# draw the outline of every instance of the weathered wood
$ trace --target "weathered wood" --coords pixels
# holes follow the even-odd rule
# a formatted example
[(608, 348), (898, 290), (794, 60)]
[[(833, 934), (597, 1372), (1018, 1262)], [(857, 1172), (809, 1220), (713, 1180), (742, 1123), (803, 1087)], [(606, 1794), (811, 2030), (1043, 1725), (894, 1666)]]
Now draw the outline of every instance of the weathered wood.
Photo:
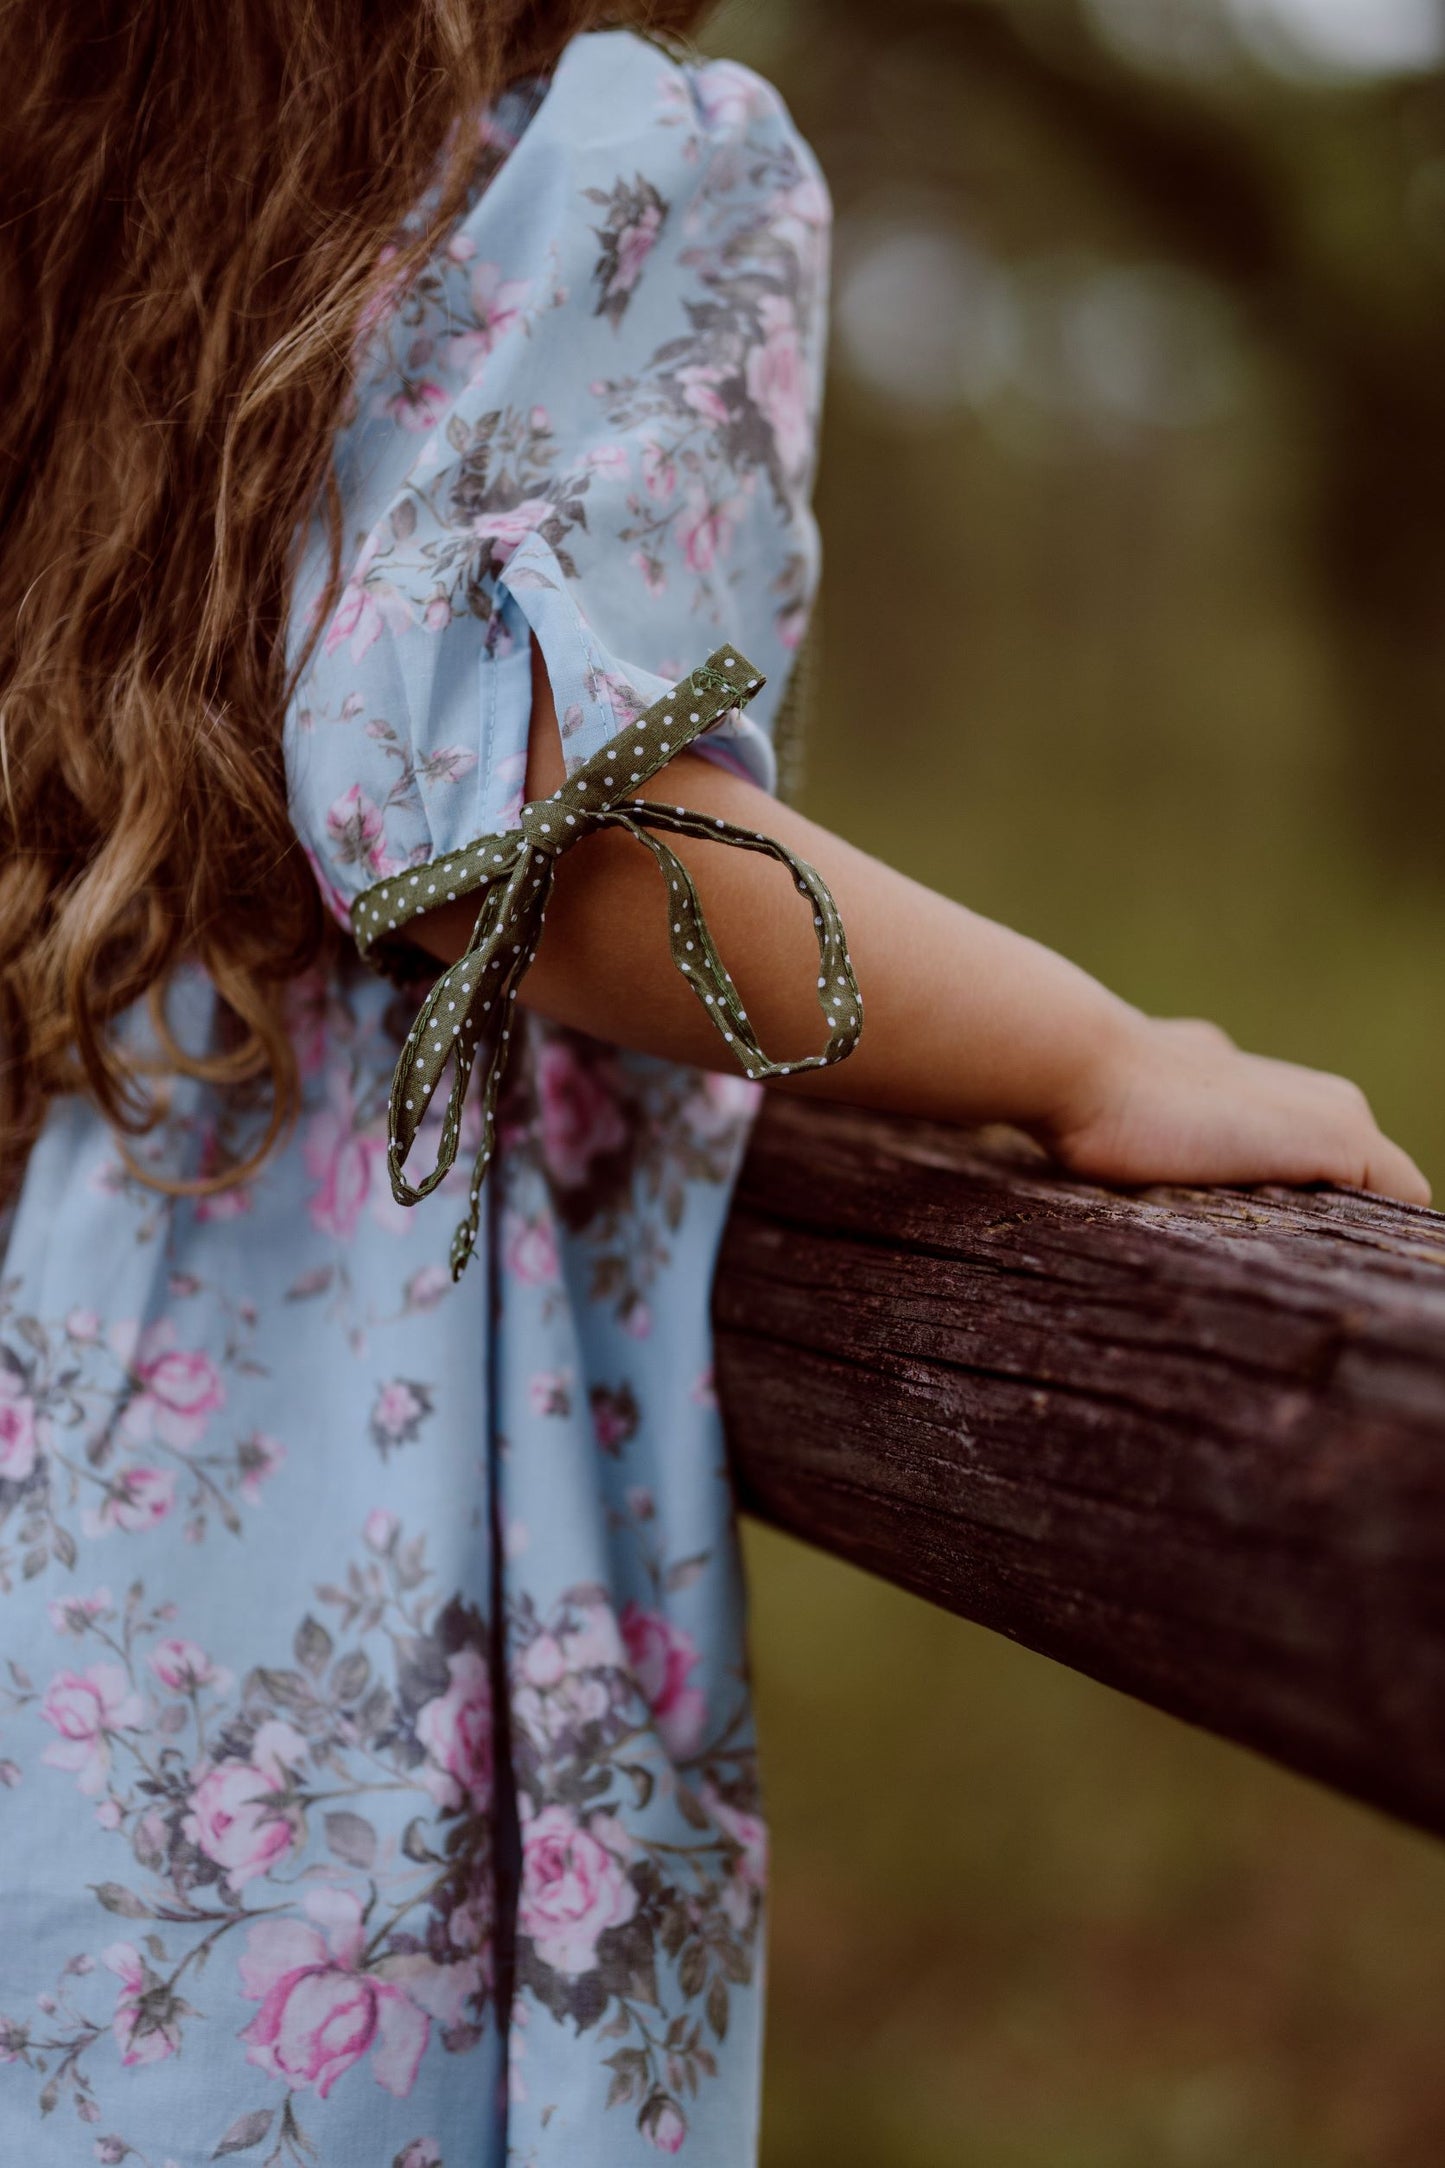
[(719, 1386), (742, 1502), (764, 1519), (1086, 1673), (1436, 1832), (1445, 1831), (1445, 1216), (1341, 1191), (1109, 1191), (1055, 1176), (1022, 1139), (960, 1132), (774, 1099), (760, 1119), (738, 1192), (714, 1295)]

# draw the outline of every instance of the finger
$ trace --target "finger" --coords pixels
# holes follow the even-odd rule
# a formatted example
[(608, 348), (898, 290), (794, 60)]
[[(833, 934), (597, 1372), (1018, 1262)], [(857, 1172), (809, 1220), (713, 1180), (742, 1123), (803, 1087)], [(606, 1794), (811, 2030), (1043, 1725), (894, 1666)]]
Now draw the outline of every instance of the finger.
[(1385, 1137), (1379, 1137), (1368, 1157), (1362, 1186), (1378, 1194), (1418, 1206), (1429, 1206), (1432, 1200), (1431, 1186), (1424, 1174), (1404, 1150)]

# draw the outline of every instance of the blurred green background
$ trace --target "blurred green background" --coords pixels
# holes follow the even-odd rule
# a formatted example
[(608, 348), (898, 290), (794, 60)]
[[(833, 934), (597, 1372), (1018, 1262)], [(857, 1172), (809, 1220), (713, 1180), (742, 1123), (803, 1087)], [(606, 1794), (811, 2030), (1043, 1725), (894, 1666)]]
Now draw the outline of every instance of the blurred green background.
[[(822, 658), (801, 795), (807, 810), (937, 886), (1056, 945), (1153, 1010), (1214, 1015), (1247, 1044), (1352, 1074), (1445, 1193), (1445, 862), (1445, 6), (1418, 0), (732, 0), (706, 40), (774, 78), (824, 163), (838, 211), (833, 360), (819, 502), (827, 554)], [(755, 1648), (777, 1849), (765, 2168), (1441, 2168), (1445, 2161), (1445, 1850), (777, 1538), (751, 1536)]]

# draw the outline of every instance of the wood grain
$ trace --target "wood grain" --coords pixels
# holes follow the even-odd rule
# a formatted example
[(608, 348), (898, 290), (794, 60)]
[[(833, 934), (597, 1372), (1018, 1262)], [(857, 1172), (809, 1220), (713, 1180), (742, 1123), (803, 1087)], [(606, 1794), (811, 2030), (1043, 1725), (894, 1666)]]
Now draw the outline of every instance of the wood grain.
[(1445, 1832), (1445, 1216), (1343, 1191), (1108, 1191), (1060, 1177), (1023, 1141), (772, 1099), (757, 1124), (722, 1253), (714, 1297), (719, 1388), (741, 1500), (761, 1518), (1051, 1657), (1428, 1829)]

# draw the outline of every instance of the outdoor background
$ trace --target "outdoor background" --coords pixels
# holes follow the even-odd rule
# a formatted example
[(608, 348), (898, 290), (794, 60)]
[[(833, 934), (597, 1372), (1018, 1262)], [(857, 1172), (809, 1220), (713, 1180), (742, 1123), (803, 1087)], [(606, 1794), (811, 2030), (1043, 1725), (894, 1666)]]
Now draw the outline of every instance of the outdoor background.
[[(826, 167), (838, 210), (834, 343), (820, 503), (827, 553), (822, 663), (801, 800), (809, 811), (941, 888), (1062, 948), (1148, 1008), (1214, 1015), (1248, 1045), (1351, 1073), (1445, 1194), (1445, 5), (1404, 0), (732, 0), (707, 38), (776, 80)], [(777, 1844), (766, 2168), (1441, 2168), (1445, 2160), (1445, 1850), (791, 1545), (752, 1539), (756, 1659)]]

